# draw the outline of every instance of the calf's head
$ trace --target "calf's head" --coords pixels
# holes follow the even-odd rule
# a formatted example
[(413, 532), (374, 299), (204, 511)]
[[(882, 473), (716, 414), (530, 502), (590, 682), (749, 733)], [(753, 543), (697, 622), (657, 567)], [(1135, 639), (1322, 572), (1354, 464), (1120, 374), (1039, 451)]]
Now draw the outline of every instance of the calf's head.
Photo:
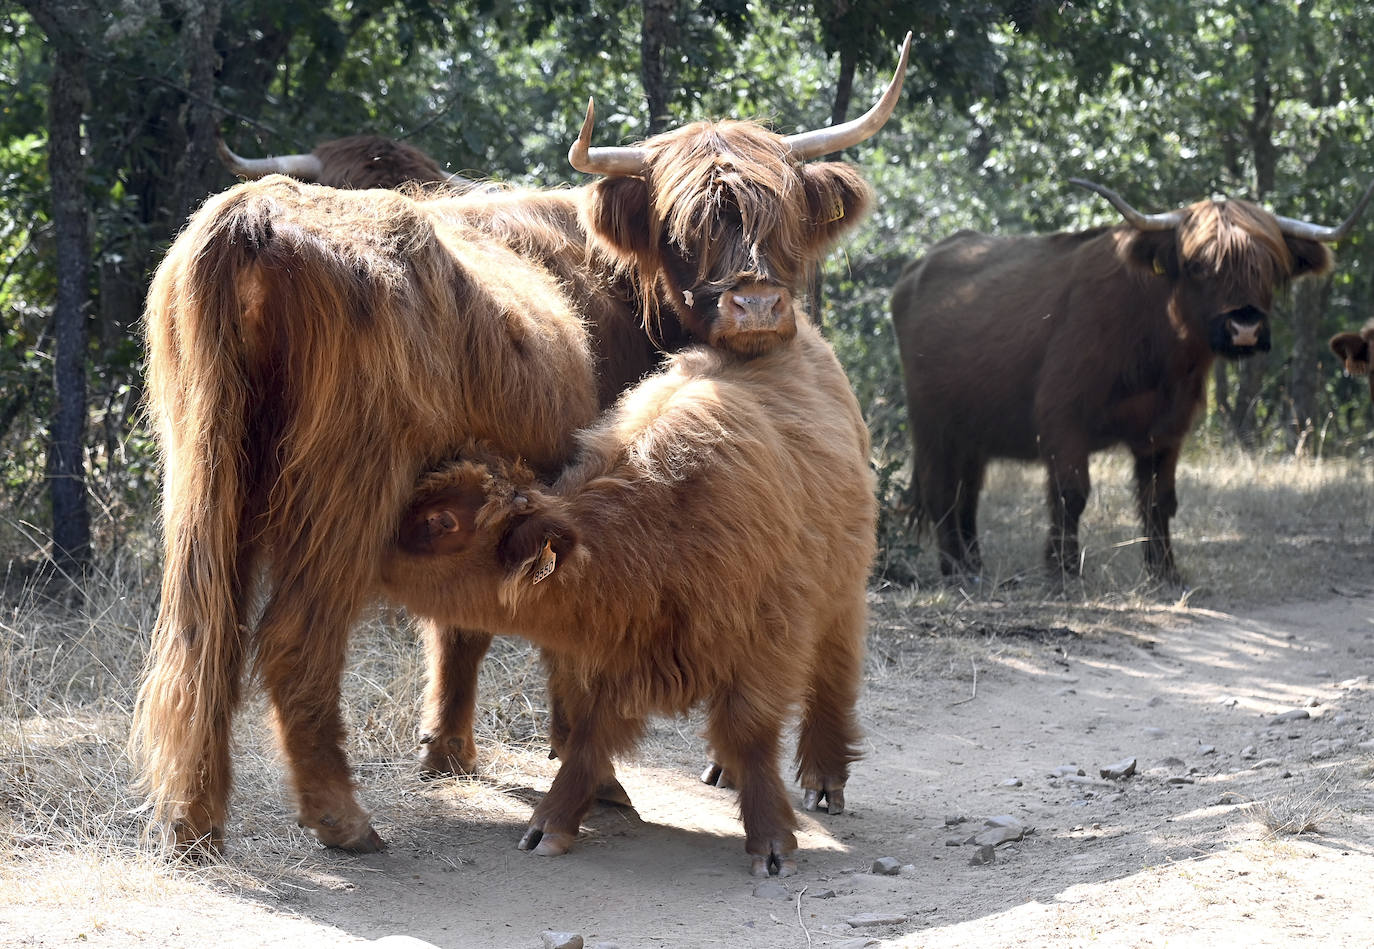
[(1078, 178), (1069, 181), (1104, 196), (1121, 212), (1128, 226), (1117, 231), (1120, 251), (1132, 265), (1150, 272), (1148, 278), (1169, 281), (1169, 318), (1181, 336), (1200, 336), (1216, 354), (1229, 358), (1240, 358), (1270, 349), (1269, 315), (1275, 292), (1294, 278), (1328, 271), (1332, 257), (1325, 244), (1339, 240), (1349, 232), (1374, 193), (1372, 184), (1346, 221), (1332, 228), (1274, 215), (1245, 200), (1204, 200), (1172, 212), (1145, 215), (1129, 205), (1113, 190)]
[(1374, 319), (1370, 319), (1358, 333), (1348, 332), (1337, 334), (1330, 339), (1331, 350), (1341, 359), (1345, 372), (1351, 376), (1368, 375), (1371, 400), (1374, 401)]
[[(577, 170), (609, 176), (596, 184), (588, 212), (590, 229), (622, 264), (635, 272), (646, 291), (655, 290), (659, 306), (668, 307), (693, 336), (713, 346), (748, 356), (768, 351), (796, 334), (795, 300), (828, 247), (857, 224), (871, 202), (871, 191), (855, 168), (839, 162), (805, 163), (808, 159), (845, 149), (873, 135), (891, 114), (899, 94), (911, 42), (908, 35), (895, 75), (877, 104), (862, 117), (836, 127), (783, 136), (748, 121), (697, 122), (654, 137), (634, 147), (589, 147), (595, 112), (590, 101), (579, 138), (568, 155)], [(645, 292), (645, 319), (650, 321), (653, 303)]]

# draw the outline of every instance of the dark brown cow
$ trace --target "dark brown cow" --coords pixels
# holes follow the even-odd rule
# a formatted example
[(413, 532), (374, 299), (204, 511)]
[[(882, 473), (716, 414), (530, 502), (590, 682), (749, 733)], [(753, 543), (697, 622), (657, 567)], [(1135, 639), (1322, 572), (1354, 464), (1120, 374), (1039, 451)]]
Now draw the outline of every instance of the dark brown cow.
[(783, 721), (791, 708), (802, 708), (796, 766), (806, 806), (841, 812), (850, 763), (858, 757), (854, 704), (860, 680), (867, 576), (874, 551), (875, 504), (866, 426), (843, 371), (815, 328), (803, 320), (792, 343), (748, 361), (700, 346), (685, 350), (623, 397), (595, 426), (579, 434), (580, 453), (550, 488), (541, 487), (528, 467), (470, 450), (458, 462), (424, 478), (400, 528), (394, 558), (382, 566), (384, 592), (416, 613), (459, 625), (524, 636), (540, 645), (564, 721), (554, 723), (555, 746), (563, 764), (520, 841), (520, 848), (551, 856), (568, 851), (597, 789), (614, 782), (613, 757), (633, 751), (651, 713), (675, 715), (705, 704), (709, 742), (736, 785), (754, 874), (793, 872), (796, 821), (776, 764)]
[(301, 181), (348, 189), (397, 188), (410, 184), (439, 184), (465, 190), (476, 184), (472, 179), (444, 172), (432, 157), (410, 144), (374, 135), (357, 135), (321, 143), (311, 153), (274, 156), (257, 159), (244, 158), (234, 153), (221, 138), (218, 142), (220, 158), (230, 172), (244, 179), (255, 180), (271, 174), (283, 174)]
[(1089, 493), (1088, 457), (1093, 452), (1124, 442), (1134, 455), (1139, 507), (1146, 535), (1145, 562), (1153, 577), (1178, 581), (1168, 524), (1176, 511), (1175, 470), (1181, 445), (1203, 396), (1208, 369), (1216, 357), (1238, 358), (1269, 348), (1268, 316), (1274, 291), (1292, 278), (1329, 269), (1331, 256), (1324, 245), (1345, 235), (1371, 196), (1367, 192), (1350, 219), (1333, 229), (1275, 216), (1244, 200), (1203, 201), (1166, 214), (1141, 215), (1110, 189), (1073, 179), (1113, 202), (1127, 223), (1080, 232), (1024, 237), (998, 237), (966, 232), (953, 235), (905, 269), (893, 293), (892, 313), (904, 369), (914, 453), (913, 490), (916, 516), (936, 529), (941, 569), (946, 574), (981, 570), (975, 515), (986, 466), (991, 458), (1039, 459), (1047, 465), (1051, 522), (1046, 554), (1052, 572), (1079, 571), (1078, 523)]
[[(175, 242), (154, 279), (147, 307), (150, 407), (167, 461), (163, 597), (137, 707), (133, 743), (158, 816), (170, 818), (179, 846), (215, 848), (222, 840), (230, 783), (229, 728), (249, 662), (261, 674), (271, 700), (298, 799), (300, 821), (328, 845), (363, 851), (383, 846), (357, 801), (342, 743), (339, 682), (349, 628), (368, 596), (385, 542), (419, 473), (476, 437), (548, 469), (567, 458), (572, 430), (586, 423), (607, 389), (596, 370), (619, 369), (620, 385), (635, 378), (613, 362), (622, 344), (603, 334), (599, 364), (590, 353), (586, 331), (616, 333), (611, 315), (631, 306), (653, 326), (679, 320), (701, 338), (752, 353), (769, 349), (761, 325), (772, 319), (785, 336), (792, 283), (866, 208), (869, 192), (858, 174), (844, 165), (803, 162), (870, 136), (892, 110), (901, 68), (877, 108), (837, 129), (783, 137), (746, 123), (703, 123), (650, 140), (637, 150), (639, 177), (626, 186), (626, 151), (574, 148), (586, 165), (614, 176), (584, 189), (477, 197), (424, 197), (379, 190), (349, 192), (271, 176), (211, 198)], [(471, 766), (475, 672), (490, 637), (430, 628), (431, 673), (426, 714), (440, 768)], [(660, 233), (655, 226), (709, 206), (712, 219)], [(267, 607), (255, 623), (251, 606), (260, 587)], [(654, 211), (644, 214), (627, 196), (642, 195)], [(644, 332), (627, 348), (642, 359)], [(658, 290), (638, 298), (625, 289), (635, 285)], [(721, 262), (740, 267), (732, 281)], [(712, 196), (700, 201), (685, 182)]]
[(1370, 319), (1358, 333), (1348, 332), (1337, 334), (1330, 339), (1330, 348), (1342, 361), (1345, 372), (1352, 376), (1368, 375), (1371, 401), (1374, 401), (1374, 319)]

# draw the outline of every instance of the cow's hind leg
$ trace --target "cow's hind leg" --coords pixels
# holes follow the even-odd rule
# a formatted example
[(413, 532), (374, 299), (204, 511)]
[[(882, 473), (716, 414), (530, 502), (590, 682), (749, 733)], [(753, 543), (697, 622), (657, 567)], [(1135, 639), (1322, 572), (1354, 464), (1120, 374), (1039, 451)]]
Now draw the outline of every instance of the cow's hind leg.
[(776, 689), (776, 683), (751, 685), (737, 679), (713, 700), (709, 711), (707, 734), (719, 762), (736, 780), (739, 792), (739, 806), (746, 837), (746, 850), (751, 858), (751, 871), (755, 876), (790, 875), (796, 871), (796, 819), (776, 764), (785, 700), (778, 692), (795, 695), (794, 691)]
[(298, 804), (298, 820), (328, 846), (361, 853), (383, 850), (385, 843), (371, 826), (369, 814), (358, 804), (343, 742), (345, 735), (340, 706), (340, 683), (350, 625), (357, 612), (356, 591), (367, 588), (361, 577), (344, 578), (324, 591), (322, 584), (306, 584), (307, 572), (297, 571), (292, 581), (277, 584), (259, 625), (258, 665), (272, 704), (279, 740), (287, 761)]
[(492, 635), (446, 626), (427, 620), (421, 623), (428, 663), (424, 715), (422, 724), (420, 764), (422, 776), (433, 777), (455, 774), (470, 774), (476, 770), (477, 758), (474, 729), (478, 673), (481, 662), (492, 642)]
[(955, 524), (958, 540), (958, 549), (963, 568), (968, 573), (976, 576), (982, 572), (982, 561), (977, 529), (977, 512), (981, 491), (983, 487), (987, 461), (981, 457), (975, 455), (964, 458), (956, 498)]
[(1171, 584), (1181, 584), (1181, 578), (1175, 563), (1171, 542), (1169, 525), (1178, 508), (1175, 481), (1175, 475), (1179, 452), (1179, 445), (1152, 451), (1147, 448), (1135, 452), (1135, 471), (1138, 507), (1146, 539), (1144, 555), (1146, 568), (1154, 579)]
[(854, 710), (860, 685), (865, 612), (862, 590), (855, 603), (822, 632), (802, 708), (796, 757), (797, 777), (803, 788), (803, 809), (841, 814), (845, 806), (844, 792), (851, 763), (859, 757), (859, 730)]

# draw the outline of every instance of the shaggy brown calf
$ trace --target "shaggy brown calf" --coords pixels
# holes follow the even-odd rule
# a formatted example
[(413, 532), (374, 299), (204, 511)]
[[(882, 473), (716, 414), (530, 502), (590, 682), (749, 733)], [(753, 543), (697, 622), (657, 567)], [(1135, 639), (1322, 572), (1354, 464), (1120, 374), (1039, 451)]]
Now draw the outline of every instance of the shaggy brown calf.
[[(175, 242), (153, 282), (148, 301), (149, 403), (167, 462), (163, 597), (137, 707), (132, 743), (158, 816), (170, 818), (179, 845), (216, 848), (222, 840), (230, 783), (229, 728), (250, 662), (266, 682), (299, 803), (299, 820), (328, 845), (363, 851), (383, 846), (356, 797), (342, 745), (339, 685), (349, 628), (369, 595), (386, 537), (418, 475), (474, 437), (550, 470), (567, 461), (573, 430), (586, 424), (602, 402), (653, 365), (648, 327), (683, 326), (703, 340), (753, 353), (766, 349), (769, 321), (783, 338), (793, 284), (868, 206), (869, 191), (856, 171), (841, 164), (803, 162), (872, 135), (894, 106), (901, 69), (877, 107), (845, 127), (783, 137), (747, 123), (699, 123), (626, 150), (588, 148), (589, 123), (573, 152), (580, 165), (616, 176), (573, 191), (437, 198), (325, 189), (273, 175), (210, 199)], [(477, 667), (490, 639), (487, 633), (433, 625), (425, 635), (431, 661), (426, 713), (428, 766), (443, 770), (473, 766), (472, 714)], [(267, 598), (260, 618), (251, 608), (259, 591)]]
[(1346, 373), (1353, 376), (1367, 375), (1369, 379), (1371, 401), (1374, 401), (1374, 319), (1370, 319), (1358, 333), (1348, 332), (1337, 334), (1330, 339), (1331, 350), (1341, 359)]
[(555, 748), (563, 762), (548, 794), (536, 809), (519, 847), (542, 854), (566, 853), (598, 788), (614, 782), (613, 757), (633, 750), (651, 713), (678, 714), (705, 703), (711, 747), (736, 783), (753, 873), (793, 871), (796, 820), (776, 768), (780, 730), (790, 708), (802, 706), (796, 770), (809, 804), (838, 813), (858, 737), (853, 711), (863, 650), (866, 580), (874, 551), (875, 506), (866, 427), (840, 365), (812, 325), (801, 322), (794, 342), (748, 362), (701, 347), (684, 351), (626, 395), (599, 423), (578, 435), (582, 451), (547, 490), (526, 466), (470, 451), (455, 463), (423, 478), (398, 533), (394, 555), (382, 568), (383, 592), (422, 617), (528, 638), (543, 648), (555, 704), (566, 717), (554, 723)]
[(1268, 314), (1275, 291), (1292, 279), (1329, 269), (1331, 255), (1324, 245), (1347, 234), (1370, 197), (1369, 191), (1345, 222), (1334, 229), (1276, 216), (1246, 201), (1202, 201), (1169, 213), (1142, 215), (1109, 188), (1074, 180), (1111, 200), (1126, 222), (1076, 233), (1005, 237), (960, 231), (905, 268), (892, 296), (892, 316), (902, 358), (914, 448), (913, 493), (919, 519), (936, 527), (942, 573), (977, 573), (981, 568), (975, 516), (986, 467), (992, 458), (1040, 459), (1048, 469), (1050, 528), (1045, 557), (1053, 574), (1079, 571), (1078, 523), (1089, 496), (1089, 454), (1123, 442), (1133, 454), (1146, 567), (1157, 579), (1179, 582), (1168, 527), (1177, 509), (1175, 471), (1181, 446), (1204, 395), (1207, 373), (1216, 357), (1240, 358), (1269, 348)]

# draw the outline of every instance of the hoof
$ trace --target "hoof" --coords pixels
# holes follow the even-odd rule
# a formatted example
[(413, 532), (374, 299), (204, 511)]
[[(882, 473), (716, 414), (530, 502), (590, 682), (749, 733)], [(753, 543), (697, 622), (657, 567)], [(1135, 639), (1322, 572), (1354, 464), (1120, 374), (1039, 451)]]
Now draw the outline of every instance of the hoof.
[(419, 756), (420, 778), (429, 780), (457, 775), (469, 775), (475, 773), (477, 761), (475, 747), (470, 743), (457, 738), (437, 740), (432, 735), (424, 735), (420, 740), (423, 748)]
[(328, 847), (356, 854), (365, 854), (381, 852), (386, 849), (386, 843), (372, 827), (367, 814), (362, 814), (359, 818), (352, 821), (345, 822), (328, 815), (323, 816), (315, 823), (301, 825), (308, 827), (321, 843)]
[(179, 818), (172, 823), (173, 846), (177, 854), (190, 860), (201, 861), (215, 859), (222, 855), (224, 847), (224, 831), (222, 827), (214, 825), (204, 828), (198, 826), (186, 818)]
[(576, 835), (555, 831), (547, 831), (531, 825), (525, 832), (518, 845), (518, 849), (542, 856), (557, 856), (567, 854), (571, 849)]
[(785, 850), (781, 841), (775, 840), (770, 842), (770, 852), (766, 854), (751, 854), (751, 875), (755, 877), (767, 877), (771, 876), (786, 877), (796, 873), (795, 849)]
[(845, 808), (844, 791), (843, 787), (819, 790), (815, 789), (805, 789), (801, 808), (805, 811), (823, 811), (831, 815), (842, 814)]
[(701, 773), (700, 780), (705, 784), (724, 789), (734, 789), (735, 785), (729, 772), (712, 760)]

